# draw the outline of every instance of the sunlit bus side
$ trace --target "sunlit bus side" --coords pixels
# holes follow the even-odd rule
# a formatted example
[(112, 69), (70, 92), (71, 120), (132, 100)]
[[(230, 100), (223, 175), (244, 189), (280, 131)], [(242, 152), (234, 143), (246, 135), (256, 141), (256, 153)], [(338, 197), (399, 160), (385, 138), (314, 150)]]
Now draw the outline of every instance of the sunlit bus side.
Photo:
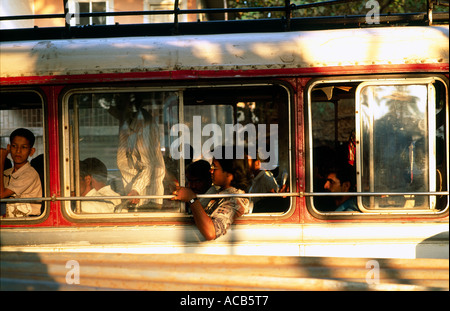
[[(31, 164), (39, 174), (43, 191), (43, 198), (1, 198), (2, 215), (15, 204), (32, 201), (41, 203), (41, 214), (1, 218), (1, 248), (7, 250), (36, 250), (171, 253), (193, 252), (198, 253), (407, 258), (448, 258), (449, 117), (448, 88), (448, 26), (426, 26), (240, 34), (173, 36), (1, 42), (1, 69), (0, 134), (2, 149), (10, 143), (10, 133), (17, 128), (29, 128), (36, 138)], [(226, 234), (213, 241), (206, 241), (195, 225), (188, 203), (172, 200), (176, 187), (187, 185), (186, 168), (193, 162), (218, 156), (210, 150), (221, 145), (236, 145), (245, 157), (260, 158), (264, 170), (276, 183), (276, 191), (233, 195), (251, 200), (248, 211), (236, 220)], [(344, 164), (350, 177), (346, 188), (336, 169)], [(210, 200), (223, 198), (218, 194), (199, 194), (198, 198)], [(96, 173), (86, 174), (86, 163), (95, 163)], [(5, 167), (14, 167), (14, 160), (9, 157)], [(340, 206), (348, 200), (352, 206)]]

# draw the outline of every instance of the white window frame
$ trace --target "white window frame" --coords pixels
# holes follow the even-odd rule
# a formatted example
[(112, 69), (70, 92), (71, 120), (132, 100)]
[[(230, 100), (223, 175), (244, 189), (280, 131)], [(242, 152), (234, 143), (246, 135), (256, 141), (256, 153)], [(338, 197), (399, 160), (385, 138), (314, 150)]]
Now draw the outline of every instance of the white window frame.
[[(70, 24), (71, 26), (75, 26), (79, 25), (80, 16), (78, 14), (80, 13), (79, 4), (80, 3), (89, 3), (90, 8), (90, 12), (92, 12), (92, 3), (97, 2), (106, 2), (106, 12), (114, 12), (114, 0), (68, 0), (69, 12), (75, 14), (75, 16), (70, 19)], [(115, 23), (114, 16), (107, 16), (106, 19), (106, 24), (108, 25), (112, 25)], [(89, 23), (91, 26), (92, 22), (92, 17), (90, 17), (90, 21)]]
[[(143, 0), (143, 7), (144, 11), (159, 10), (169, 10), (174, 11), (175, 0)], [(144, 15), (143, 18), (144, 23), (174, 23), (174, 15), (172, 14), (170, 15)], [(178, 16), (178, 22), (187, 22), (188, 15), (184, 14)], [(183, 10), (187, 9), (187, 1), (179, 1), (179, 8)]]

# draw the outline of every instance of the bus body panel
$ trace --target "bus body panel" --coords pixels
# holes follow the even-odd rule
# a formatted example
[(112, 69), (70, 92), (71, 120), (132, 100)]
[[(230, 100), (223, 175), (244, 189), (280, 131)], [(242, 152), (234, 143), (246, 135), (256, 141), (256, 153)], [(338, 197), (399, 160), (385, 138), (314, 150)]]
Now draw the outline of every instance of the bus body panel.
[(1, 43), (1, 80), (22, 77), (42, 77), (75, 76), (75, 80), (89, 74), (150, 73), (161, 79), (177, 77), (196, 78), (196, 72), (206, 72), (217, 77), (214, 73), (233, 71), (244, 73), (248, 71), (264, 70), (275, 75), (285, 69), (300, 69), (312, 72), (327, 68), (343, 68), (357, 66), (368, 66), (373, 69), (377, 66), (406, 65), (410, 70), (416, 65), (429, 64), (435, 66), (448, 64), (448, 26), (410, 27), (294, 32), (284, 33), (243, 34), (165, 37), (87, 39)]
[(447, 224), (399, 223), (342, 223), (340, 224), (276, 224), (234, 225), (229, 234), (214, 241), (202, 242), (203, 238), (194, 226), (179, 225), (153, 226), (79, 227), (2, 229), (2, 251), (62, 252), (149, 253), (189, 253), (241, 255), (347, 257), (376, 258), (449, 258)]

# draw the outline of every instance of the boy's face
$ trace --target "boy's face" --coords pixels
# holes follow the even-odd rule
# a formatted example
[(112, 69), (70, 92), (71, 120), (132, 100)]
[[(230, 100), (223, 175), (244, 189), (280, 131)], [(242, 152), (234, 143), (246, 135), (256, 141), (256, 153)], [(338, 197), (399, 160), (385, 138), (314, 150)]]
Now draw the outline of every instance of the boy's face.
[(8, 146), (15, 166), (19, 166), (25, 164), (28, 160), (28, 158), (34, 154), (35, 150), (35, 149), (30, 146), (29, 142), (25, 137), (17, 136), (12, 140), (12, 141), (10, 145)]

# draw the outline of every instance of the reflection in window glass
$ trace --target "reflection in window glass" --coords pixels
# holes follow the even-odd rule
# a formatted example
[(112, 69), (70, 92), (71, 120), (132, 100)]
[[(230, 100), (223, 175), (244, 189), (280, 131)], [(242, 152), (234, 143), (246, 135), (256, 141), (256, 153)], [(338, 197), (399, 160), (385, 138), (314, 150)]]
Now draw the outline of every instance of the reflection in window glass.
[[(436, 122), (435, 126), (436, 130), (435, 151), (436, 161), (436, 191), (441, 192), (448, 191), (449, 183), (449, 158), (448, 154), (449, 142), (448, 132), (449, 134), (448, 124), (449, 120), (448, 119), (449, 114), (448, 109), (448, 94), (445, 85), (439, 81), (434, 84), (435, 90), (435, 97), (436, 103), (435, 110), (436, 116), (435, 120)], [(449, 202), (449, 197), (445, 195), (436, 196), (436, 208), (441, 210), (448, 206)]]
[[(428, 97), (427, 85), (394, 85), (392, 86), (368, 86), (363, 88), (361, 92), (361, 114), (362, 136), (361, 143), (363, 159), (361, 170), (362, 183), (361, 187), (363, 191), (378, 192), (424, 192), (429, 190), (430, 173), (429, 166), (429, 155), (428, 134), (429, 130), (427, 105)], [(380, 198), (372, 197), (363, 199), (365, 208), (399, 207), (410, 208), (423, 208), (428, 206), (427, 197), (391, 196), (385, 196)]]
[[(167, 153), (170, 142), (169, 130), (172, 123), (178, 122), (178, 101), (177, 94), (173, 92), (152, 92), (128, 93), (108, 93), (78, 94), (70, 97), (70, 110), (71, 136), (74, 140), (73, 159), (73, 170), (80, 173), (78, 179), (73, 181), (72, 188), (76, 196), (90, 196), (94, 197), (126, 195), (135, 196), (160, 196), (171, 193), (175, 186), (177, 175), (175, 167)], [(98, 201), (82, 201), (73, 207), (76, 212), (87, 213), (104, 213), (154, 210), (173, 211), (177, 203), (159, 198), (135, 198), (130, 201), (124, 200), (123, 205), (109, 199)], [(85, 162), (93, 162), (97, 163), (89, 165)], [(165, 173), (169, 168), (169, 174)]]

